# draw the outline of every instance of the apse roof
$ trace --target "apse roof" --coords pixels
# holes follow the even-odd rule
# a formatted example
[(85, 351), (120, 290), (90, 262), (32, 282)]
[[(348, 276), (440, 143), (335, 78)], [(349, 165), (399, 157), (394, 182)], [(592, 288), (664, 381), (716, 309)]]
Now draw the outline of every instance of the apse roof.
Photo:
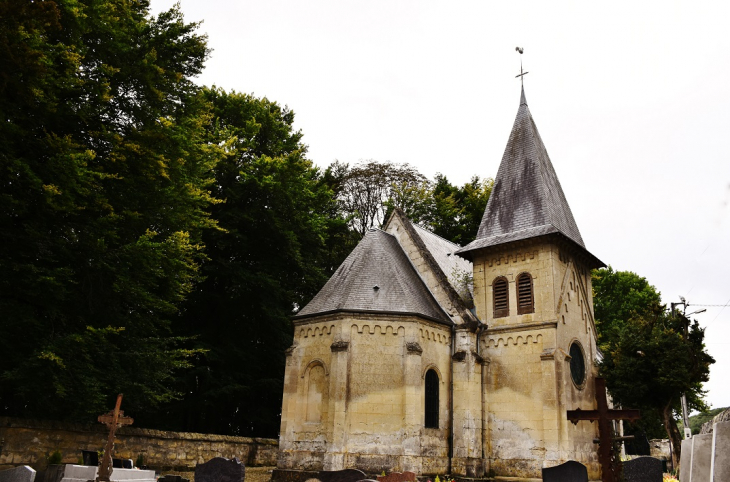
[(364, 237), (321, 290), (307, 305), (296, 314), (294, 318), (299, 318), (340, 311), (357, 312), (379, 312), (401, 314), (413, 314), (444, 323), (451, 324), (451, 319), (440, 307), (415, 269), (394, 236), (378, 229), (371, 229)]

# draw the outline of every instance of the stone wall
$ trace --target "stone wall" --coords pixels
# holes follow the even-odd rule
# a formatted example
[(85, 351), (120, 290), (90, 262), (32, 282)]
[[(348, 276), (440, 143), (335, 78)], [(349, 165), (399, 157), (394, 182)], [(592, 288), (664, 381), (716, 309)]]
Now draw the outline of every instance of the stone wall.
[[(144, 457), (144, 465), (159, 471), (192, 471), (197, 463), (202, 463), (216, 456), (231, 458), (236, 457), (248, 466), (275, 466), (279, 442), (273, 439), (251, 438), (194, 433), (170, 432), (140, 428), (124, 427), (116, 432), (115, 457), (136, 460), (140, 454)], [(45, 470), (48, 456), (58, 449), (62, 454), (64, 463), (78, 463), (82, 450), (101, 450), (106, 442), (108, 431), (102, 424), (86, 425), (47, 421), (24, 420), (0, 416), (0, 469), (23, 465), (28, 465), (38, 470)]]

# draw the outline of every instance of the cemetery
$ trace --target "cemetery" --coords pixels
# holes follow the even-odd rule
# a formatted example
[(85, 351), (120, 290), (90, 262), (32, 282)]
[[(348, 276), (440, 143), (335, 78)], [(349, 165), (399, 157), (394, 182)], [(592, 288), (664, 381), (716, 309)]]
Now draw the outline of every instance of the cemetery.
[[(499, 101), (512, 95), (512, 111), (472, 108), (483, 118), (502, 112), (479, 140), (467, 128), (456, 137), (445, 128), (460, 124), (455, 109), (422, 142), (446, 141), (436, 156), (443, 171), (451, 167), (456, 147), (474, 142), (471, 181), (455, 185), (439, 170), (431, 180), (412, 165), (373, 160), (315, 165), (289, 104), (198, 82), (213, 49), (199, 22), (184, 20), (181, 2), (153, 16), (149, 0), (17, 0), (0, 2), (0, 186), (0, 482), (730, 482), (730, 408), (715, 415), (706, 396), (713, 357), (693, 308), (730, 306), (663, 301), (657, 288), (632, 271), (612, 269), (613, 243), (631, 238), (630, 251), (660, 250), (668, 237), (648, 248), (639, 227), (623, 233), (606, 221), (646, 210), (637, 227), (649, 226), (658, 209), (621, 186), (602, 186), (613, 159), (631, 152), (607, 129), (600, 148), (587, 148), (577, 133), (602, 133), (605, 109), (574, 120), (585, 96), (552, 102), (546, 82), (534, 90), (549, 112), (565, 109), (572, 124), (596, 124), (588, 131), (572, 127), (567, 140), (544, 142), (527, 100), (522, 46), (509, 53), (521, 62), (511, 91), (500, 89)], [(312, 61), (294, 45), (265, 63), (288, 59), (281, 78), (311, 88), (296, 72)], [(268, 18), (235, 27), (238, 32), (271, 25), (267, 43), (290, 29), (284, 21)], [(480, 150), (500, 133), (504, 134), (490, 168)], [(344, 101), (320, 101), (306, 115), (361, 95), (367, 89), (352, 87)], [(400, 107), (375, 105), (383, 125)], [(466, 74), (428, 59), (429, 65), (461, 80)], [(461, 105), (456, 87), (445, 91), (443, 104)], [(401, 98), (422, 93), (403, 81)], [(231, 64), (247, 63), (252, 56), (245, 49)], [(372, 24), (358, 44), (374, 43)], [(565, 193), (575, 195), (576, 217)], [(592, 238), (580, 233), (591, 220)], [(269, 70), (252, 62), (252, 73)], [(382, 127), (381, 138), (398, 136)], [(556, 148), (555, 166), (546, 144)]]

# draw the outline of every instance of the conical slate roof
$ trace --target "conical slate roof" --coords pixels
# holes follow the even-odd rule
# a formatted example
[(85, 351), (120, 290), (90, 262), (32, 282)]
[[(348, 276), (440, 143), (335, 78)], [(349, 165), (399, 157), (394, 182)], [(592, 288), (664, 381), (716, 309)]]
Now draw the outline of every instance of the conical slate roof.
[(394, 236), (380, 230), (375, 229), (369, 231), (321, 290), (305, 307), (296, 314), (295, 318), (305, 317), (340, 311), (355, 312), (375, 312), (418, 315), (440, 322), (451, 324), (451, 320), (438, 304), (418, 274)]
[(478, 249), (555, 233), (560, 233), (585, 251), (585, 246), (547, 152), (528, 107), (523, 89), (521, 93), (520, 105), (476, 239), (457, 252), (470, 259), (470, 251)]

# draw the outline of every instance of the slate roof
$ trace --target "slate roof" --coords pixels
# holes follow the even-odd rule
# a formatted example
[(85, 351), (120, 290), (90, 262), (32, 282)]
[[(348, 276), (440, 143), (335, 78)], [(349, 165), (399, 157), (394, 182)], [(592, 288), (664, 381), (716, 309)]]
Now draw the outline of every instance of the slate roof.
[[(457, 253), (469, 258), (471, 251), (515, 241), (553, 234), (562, 235), (584, 251), (585, 246), (556, 174), (528, 107), (523, 88), (519, 108), (476, 239)], [(585, 251), (594, 262), (590, 264), (602, 265), (601, 261)]]
[(394, 236), (380, 230), (375, 229), (369, 231), (321, 290), (308, 304), (295, 315), (295, 319), (340, 311), (355, 312), (374, 312), (418, 315), (436, 321), (452, 325), (451, 319), (440, 307), (415, 269)]
[(431, 254), (442, 271), (451, 282), (455, 270), (459, 272), (464, 272), (471, 275), (473, 268), (471, 262), (455, 254), (457, 250), (461, 249), (461, 246), (443, 238), (414, 223), (411, 223), (419, 236), (423, 241), (427, 249)]

